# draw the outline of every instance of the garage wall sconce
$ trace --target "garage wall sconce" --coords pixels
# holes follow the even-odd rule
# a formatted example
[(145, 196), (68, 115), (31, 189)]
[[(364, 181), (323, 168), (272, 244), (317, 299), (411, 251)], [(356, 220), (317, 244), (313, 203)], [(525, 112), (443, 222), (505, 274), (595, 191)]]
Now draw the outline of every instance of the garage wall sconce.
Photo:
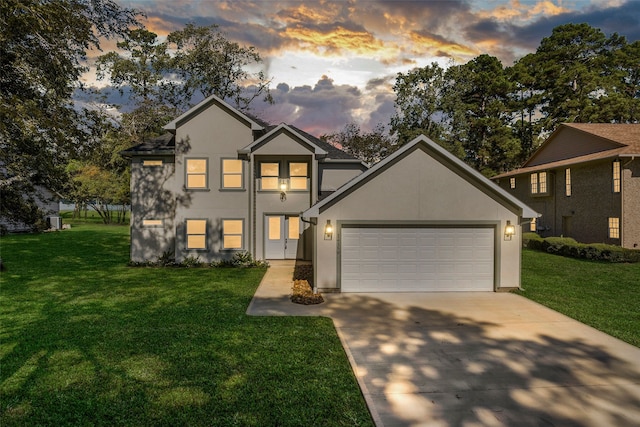
[(515, 234), (516, 230), (514, 225), (510, 224), (512, 223), (508, 219), (505, 227), (504, 236), (505, 240), (512, 240), (512, 238)]
[(324, 231), (324, 240), (332, 240), (333, 232), (333, 228), (331, 223), (330, 220), (327, 220)]

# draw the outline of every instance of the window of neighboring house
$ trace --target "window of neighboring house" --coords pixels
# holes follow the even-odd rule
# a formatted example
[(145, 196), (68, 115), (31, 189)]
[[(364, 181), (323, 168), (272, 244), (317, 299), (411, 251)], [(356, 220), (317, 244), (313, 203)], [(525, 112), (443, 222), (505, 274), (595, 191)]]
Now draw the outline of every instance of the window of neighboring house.
[(221, 179), (223, 189), (242, 189), (244, 185), (243, 180), (243, 161), (236, 159), (222, 159), (222, 181)]
[(618, 194), (621, 190), (621, 173), (620, 162), (618, 161), (614, 161), (613, 164), (613, 192)]
[(161, 219), (143, 219), (142, 224), (145, 227), (161, 227), (163, 224), (163, 220)]
[(186, 189), (204, 189), (208, 188), (208, 179), (207, 175), (208, 165), (208, 159), (204, 158), (188, 158), (186, 161)]
[(243, 219), (223, 219), (222, 222), (223, 244), (223, 249), (243, 249)]
[(572, 192), (571, 181), (571, 172), (570, 168), (566, 168), (565, 173), (565, 195), (567, 196), (571, 196)]
[(157, 160), (145, 159), (147, 160), (143, 160), (143, 166), (148, 167), (161, 166), (163, 165), (163, 161), (161, 160)]
[(289, 165), (289, 188), (292, 190), (308, 190), (308, 163), (292, 162)]
[(532, 232), (536, 232), (537, 230), (537, 218), (533, 218), (530, 223), (530, 231)]
[(186, 231), (187, 249), (206, 249), (207, 231), (207, 221), (204, 219), (186, 219)]
[(538, 173), (532, 173), (530, 177), (531, 187), (531, 194), (546, 194), (548, 190), (547, 183), (547, 172), (540, 172)]
[(615, 239), (619, 239), (620, 237), (620, 229), (619, 218), (614, 217), (610, 217), (609, 219), (608, 217), (608, 234), (609, 238)]
[(515, 189), (516, 187), (516, 179), (515, 177), (511, 177), (510, 180), (510, 187), (511, 189)]
[(280, 164), (277, 162), (264, 162), (260, 164), (261, 190), (279, 190), (279, 176)]

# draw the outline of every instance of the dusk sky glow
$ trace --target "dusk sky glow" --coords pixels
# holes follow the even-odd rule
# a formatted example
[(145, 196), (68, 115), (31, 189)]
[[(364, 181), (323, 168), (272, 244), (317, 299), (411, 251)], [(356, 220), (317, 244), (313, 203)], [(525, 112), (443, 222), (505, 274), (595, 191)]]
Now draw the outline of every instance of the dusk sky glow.
[[(142, 10), (147, 16), (143, 21), (147, 28), (162, 37), (190, 22), (200, 25), (217, 24), (228, 39), (257, 49), (264, 60), (264, 70), (272, 80), (271, 88), (276, 104), (271, 106), (255, 102), (254, 113), (273, 123), (288, 122), (316, 135), (341, 130), (348, 122), (355, 122), (368, 131), (379, 123), (388, 124), (393, 108), (394, 95), (392, 87), (396, 74), (437, 62), (443, 66), (465, 63), (483, 53), (498, 57), (506, 67), (536, 49), (541, 41), (558, 25), (585, 22), (609, 35), (616, 32), (631, 41), (640, 40), (640, 2), (620, 0), (517, 0), (451, 1), (403, 0), (286, 1), (272, 0), (255, 1), (183, 0), (116, 0), (123, 6)], [(106, 43), (103, 48), (108, 51), (114, 44)]]

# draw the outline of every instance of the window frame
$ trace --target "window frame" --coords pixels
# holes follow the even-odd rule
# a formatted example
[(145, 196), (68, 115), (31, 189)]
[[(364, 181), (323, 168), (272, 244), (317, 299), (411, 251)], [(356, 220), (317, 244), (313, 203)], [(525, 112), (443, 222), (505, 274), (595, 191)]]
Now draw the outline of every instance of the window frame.
[[(280, 192), (280, 183), (281, 179), (280, 177), (282, 169), (282, 162), (276, 161), (263, 160), (258, 163), (258, 169), (260, 181), (260, 186), (259, 191), (275, 192)], [(264, 164), (277, 165), (278, 169), (277, 175), (263, 175), (262, 166)], [(263, 178), (276, 178), (276, 184), (275, 188), (264, 188), (263, 183)]]
[[(220, 160), (220, 191), (245, 191), (245, 170), (244, 162), (240, 159), (235, 158), (231, 157), (222, 157)], [(224, 165), (226, 160), (232, 160), (241, 162), (241, 169), (240, 173), (225, 173)], [(241, 183), (241, 187), (225, 187), (224, 182), (226, 176), (237, 176), (240, 175)]]
[(566, 168), (565, 171), (565, 196), (568, 197), (572, 196), (572, 185), (571, 168)]
[[(241, 251), (245, 250), (245, 218), (222, 218), (221, 221), (220, 234), (221, 232), (221, 251)], [(241, 221), (241, 233), (225, 233), (225, 221)], [(240, 236), (241, 247), (237, 248), (229, 248), (225, 247), (225, 236)]]
[[(209, 223), (208, 219), (204, 218), (185, 218), (185, 249), (191, 251), (208, 251), (209, 247), (208, 246)], [(204, 221), (204, 233), (189, 233), (189, 221)], [(189, 247), (189, 236), (204, 236), (204, 247)]]
[[(184, 169), (185, 171), (184, 182), (184, 186), (186, 190), (195, 191), (208, 191), (210, 187), (209, 186), (209, 157), (189, 157), (185, 159), (185, 165)], [(196, 173), (189, 173), (188, 168), (190, 160), (205, 160), (205, 171)], [(204, 175), (205, 182), (203, 187), (189, 187), (189, 176), (193, 175)]]
[(148, 159), (143, 159), (141, 163), (144, 168), (149, 168), (160, 167), (164, 166), (164, 161), (161, 159), (156, 159), (146, 158)]
[[(310, 182), (309, 178), (310, 170), (310, 165), (308, 161), (302, 161), (292, 160), (286, 162), (287, 166), (286, 171), (288, 175), (288, 186), (289, 191), (297, 192), (295, 191), (305, 192), (309, 191), (310, 187)], [(291, 175), (291, 166), (294, 164), (304, 164), (306, 167), (306, 175)], [(299, 188), (292, 188), (292, 178), (302, 178), (305, 178), (305, 189)]]
[(612, 162), (612, 189), (613, 193), (620, 193), (621, 191), (621, 162), (618, 160), (616, 160)]
[(540, 172), (534, 172), (530, 174), (530, 194), (533, 196), (549, 196), (549, 175), (548, 171), (542, 171)]
[(509, 180), (509, 185), (510, 189), (516, 189), (516, 178), (514, 177), (510, 177)]
[(608, 217), (608, 238), (613, 239), (620, 239), (620, 218), (618, 217)]

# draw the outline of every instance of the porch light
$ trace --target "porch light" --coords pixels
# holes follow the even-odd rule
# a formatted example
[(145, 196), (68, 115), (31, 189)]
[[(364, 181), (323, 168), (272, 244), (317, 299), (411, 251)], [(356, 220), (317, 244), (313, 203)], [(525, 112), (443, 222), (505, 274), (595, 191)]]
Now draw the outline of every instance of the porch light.
[(286, 179), (281, 179), (280, 182), (279, 186), (281, 191), (280, 195), (280, 199), (283, 203), (286, 199), (287, 183)]
[(512, 240), (512, 238), (515, 234), (516, 230), (515, 231), (515, 226), (511, 224), (510, 220), (507, 220), (507, 222), (505, 228), (504, 237), (505, 235), (505, 240)]
[(333, 232), (333, 228), (331, 224), (330, 220), (327, 220), (324, 231), (324, 239), (327, 240), (332, 240)]

